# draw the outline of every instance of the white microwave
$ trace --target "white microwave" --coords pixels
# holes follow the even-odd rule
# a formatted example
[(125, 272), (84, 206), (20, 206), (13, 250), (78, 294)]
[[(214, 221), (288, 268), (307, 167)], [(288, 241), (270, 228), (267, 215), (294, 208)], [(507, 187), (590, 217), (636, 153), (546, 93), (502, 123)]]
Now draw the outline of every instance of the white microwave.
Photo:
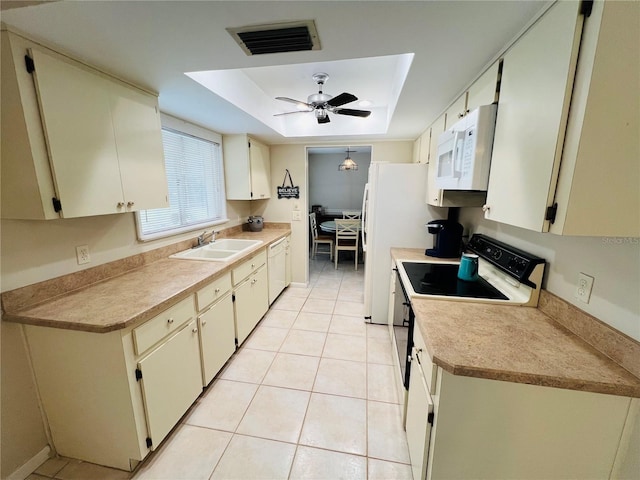
[(497, 108), (496, 103), (479, 107), (468, 114), (453, 125), (439, 136), (438, 143), (436, 184), (439, 189), (452, 190), (466, 190), (483, 191), (487, 190)]

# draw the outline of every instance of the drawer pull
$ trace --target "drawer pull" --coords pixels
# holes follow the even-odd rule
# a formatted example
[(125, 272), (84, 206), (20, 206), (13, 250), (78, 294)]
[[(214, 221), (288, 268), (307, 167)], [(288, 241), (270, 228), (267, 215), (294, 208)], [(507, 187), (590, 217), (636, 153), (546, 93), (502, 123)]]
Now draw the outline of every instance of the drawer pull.
[(197, 333), (198, 331), (198, 329), (197, 328), (193, 328), (192, 331), (193, 333)]
[(255, 284), (257, 281), (257, 279), (253, 279), (251, 282), (251, 284)]
[(206, 324), (207, 323), (206, 320), (203, 320), (201, 323), (201, 324), (203, 328)]
[(255, 268), (255, 264), (252, 263), (251, 266), (251, 268)]
[(169, 318), (167, 321), (168, 324), (172, 324), (174, 323), (174, 319), (173, 318)]
[(215, 291), (216, 294), (220, 292), (221, 289), (220, 288), (216, 288)]

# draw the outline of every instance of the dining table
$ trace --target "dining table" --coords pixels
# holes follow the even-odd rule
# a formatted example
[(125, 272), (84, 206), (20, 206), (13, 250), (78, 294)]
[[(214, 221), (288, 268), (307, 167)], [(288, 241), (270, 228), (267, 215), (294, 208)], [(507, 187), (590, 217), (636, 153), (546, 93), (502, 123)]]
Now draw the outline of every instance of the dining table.
[[(336, 231), (336, 227), (335, 220), (329, 220), (331, 221), (326, 221), (322, 222), (319, 226), (321, 230), (327, 233), (335, 233)], [(359, 228), (361, 228), (361, 224), (360, 223)]]

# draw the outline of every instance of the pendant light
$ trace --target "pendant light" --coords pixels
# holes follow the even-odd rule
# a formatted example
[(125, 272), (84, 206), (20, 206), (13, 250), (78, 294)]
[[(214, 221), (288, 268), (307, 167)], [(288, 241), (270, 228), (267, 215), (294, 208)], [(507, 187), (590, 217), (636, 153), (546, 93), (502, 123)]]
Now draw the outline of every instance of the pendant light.
[(339, 165), (339, 171), (341, 171), (358, 170), (358, 166), (355, 161), (351, 159), (350, 154), (351, 153), (356, 153), (356, 151), (350, 151), (348, 146), (347, 149), (346, 153), (347, 155), (343, 162)]

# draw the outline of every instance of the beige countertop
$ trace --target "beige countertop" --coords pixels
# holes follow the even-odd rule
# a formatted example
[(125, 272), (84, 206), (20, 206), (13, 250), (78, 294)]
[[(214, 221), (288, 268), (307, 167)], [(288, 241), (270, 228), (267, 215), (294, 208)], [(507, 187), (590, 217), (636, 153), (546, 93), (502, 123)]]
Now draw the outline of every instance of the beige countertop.
[[(473, 377), (626, 396), (640, 397), (640, 379), (538, 309), (529, 307), (432, 299), (422, 296), (412, 296), (411, 301), (416, 319), (416, 324), (424, 340), (430, 357), (434, 363), (452, 374)], [(392, 255), (395, 260), (425, 261), (424, 252), (408, 249), (392, 249)]]
[(254, 247), (243, 256), (232, 261), (220, 262), (164, 258), (115, 276), (26, 308), (4, 312), (3, 320), (34, 325), (103, 333), (133, 326), (146, 321), (235, 267), (251, 256), (268, 247), (268, 245), (290, 234), (290, 229), (265, 229), (260, 232), (239, 232), (231, 238), (262, 239), (263, 243)]

